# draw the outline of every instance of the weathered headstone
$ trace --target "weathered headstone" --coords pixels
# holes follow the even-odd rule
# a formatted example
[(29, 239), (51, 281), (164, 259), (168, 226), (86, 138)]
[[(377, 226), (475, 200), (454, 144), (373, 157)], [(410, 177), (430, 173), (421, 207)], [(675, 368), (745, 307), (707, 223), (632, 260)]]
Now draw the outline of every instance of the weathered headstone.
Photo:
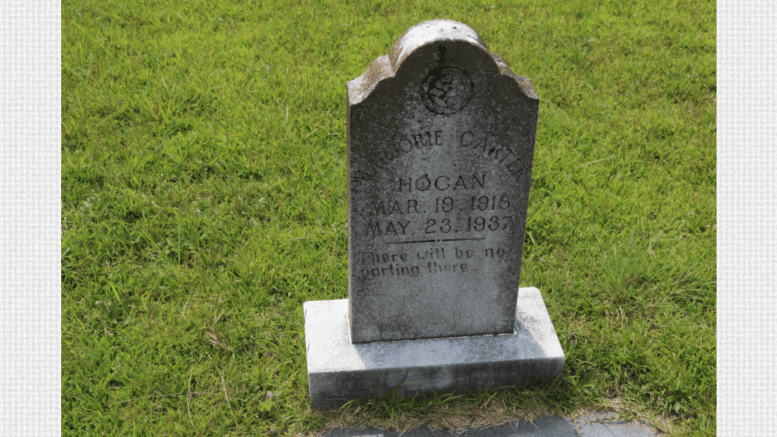
[(348, 83), (348, 152), (349, 300), (306, 302), (304, 306), (310, 397), (315, 408), (336, 406), (344, 400), (379, 394), (398, 386), (400, 394), (520, 385), (528, 373), (541, 380), (555, 377), (563, 366), (564, 356), (538, 289), (518, 289), (539, 101), (529, 80), (513, 73), (500, 56), (491, 53), (475, 31), (462, 23), (448, 20), (431, 20), (412, 27), (395, 42), (389, 55), (377, 58), (363, 75)]

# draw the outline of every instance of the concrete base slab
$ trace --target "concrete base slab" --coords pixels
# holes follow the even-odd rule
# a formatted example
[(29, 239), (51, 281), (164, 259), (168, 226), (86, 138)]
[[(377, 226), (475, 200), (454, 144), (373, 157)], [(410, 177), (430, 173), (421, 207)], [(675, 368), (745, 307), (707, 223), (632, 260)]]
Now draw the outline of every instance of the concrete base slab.
[(426, 424), (411, 429), (403, 433), (371, 427), (337, 428), (323, 433), (321, 437), (661, 437), (666, 436), (647, 424), (636, 422), (611, 422), (618, 414), (602, 412), (594, 412), (574, 420), (561, 418), (557, 416), (543, 416), (530, 422), (524, 419), (508, 422), (502, 425), (488, 428), (480, 427), (474, 427), (460, 431), (454, 431), (450, 429), (439, 429), (432, 431)]
[(580, 437), (654, 437), (665, 436), (666, 434), (658, 432), (655, 428), (650, 425), (640, 422), (620, 422), (616, 421), (618, 414), (611, 412), (589, 412), (575, 419), (571, 422), (579, 432)]
[(562, 371), (565, 357), (540, 292), (537, 288), (521, 288), (518, 294), (515, 329), (512, 334), (486, 335), (351, 344), (348, 323), (348, 299), (304, 302), (305, 331), (309, 392), (312, 406), (317, 409), (337, 408), (349, 400), (380, 396), (397, 387), (397, 397), (451, 392), (460, 389), (494, 389), (506, 386), (520, 386), (541, 381), (550, 381)]
[(544, 416), (530, 422), (524, 419), (506, 423), (500, 426), (485, 428), (480, 426), (457, 432), (449, 429), (438, 429), (432, 432), (426, 424), (410, 429), (404, 433), (376, 428), (337, 428), (323, 433), (321, 437), (582, 437), (569, 422), (556, 416)]

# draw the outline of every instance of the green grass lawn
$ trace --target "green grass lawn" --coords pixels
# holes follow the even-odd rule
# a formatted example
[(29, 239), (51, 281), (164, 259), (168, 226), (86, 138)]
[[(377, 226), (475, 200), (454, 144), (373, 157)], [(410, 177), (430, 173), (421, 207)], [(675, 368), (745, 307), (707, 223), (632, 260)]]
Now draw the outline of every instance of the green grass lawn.
[[(405, 427), (422, 422), (451, 427), (547, 413), (573, 415), (587, 409), (614, 408), (630, 419), (641, 418), (677, 435), (715, 435), (716, 412), (716, 144), (715, 1), (682, 1), (528, 2), (503, 5), (490, 1), (412, 2), (317, 2), (129, 0), (64, 0), (62, 14), (62, 435), (311, 435), (333, 424), (354, 422)], [(356, 78), (410, 26), (431, 18), (449, 18), (469, 23), (517, 74), (530, 78), (541, 100), (521, 284), (541, 289), (567, 358), (561, 377), (550, 386), (528, 390), (505, 389), (420, 400), (382, 399), (351, 403), (340, 411), (322, 413), (311, 409), (308, 400), (302, 306), (304, 301), (347, 298), (346, 147), (346, 81)]]

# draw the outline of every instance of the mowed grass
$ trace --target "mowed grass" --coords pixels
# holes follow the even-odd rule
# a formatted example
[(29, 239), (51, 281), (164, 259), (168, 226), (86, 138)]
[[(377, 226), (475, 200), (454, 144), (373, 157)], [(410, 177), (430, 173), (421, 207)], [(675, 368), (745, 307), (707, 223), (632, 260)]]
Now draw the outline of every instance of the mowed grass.
[[(716, 412), (716, 287), (715, 2), (707, 1), (514, 2), (320, 2), (64, 0), (62, 14), (62, 435), (311, 435), (332, 424), (355, 422), (402, 428), (419, 422), (455, 426), (549, 413), (572, 415), (585, 409), (614, 408), (626, 418), (647, 420), (676, 435), (715, 435)], [(304, 301), (347, 298), (346, 147), (345, 82), (358, 76), (410, 26), (431, 18), (453, 18), (471, 25), (516, 73), (531, 79), (541, 100), (521, 284), (541, 289), (567, 358), (563, 374), (551, 386), (413, 400), (381, 399), (351, 403), (340, 411), (322, 413), (311, 409), (308, 399), (302, 305)]]

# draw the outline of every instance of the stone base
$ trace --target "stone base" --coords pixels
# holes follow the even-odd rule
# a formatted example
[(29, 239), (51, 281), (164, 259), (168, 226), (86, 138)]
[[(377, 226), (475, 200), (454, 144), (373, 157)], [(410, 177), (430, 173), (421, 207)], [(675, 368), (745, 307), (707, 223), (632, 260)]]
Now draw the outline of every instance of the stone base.
[(309, 392), (312, 406), (318, 410), (337, 408), (347, 401), (383, 395), (396, 387), (399, 397), (449, 392), (461, 389), (494, 389), (506, 386), (521, 386), (540, 381), (550, 381), (562, 371), (565, 358), (539, 289), (533, 288), (521, 288), (518, 294), (515, 330), (513, 334), (485, 335), (351, 344), (348, 323), (348, 299), (304, 302), (305, 332)]

